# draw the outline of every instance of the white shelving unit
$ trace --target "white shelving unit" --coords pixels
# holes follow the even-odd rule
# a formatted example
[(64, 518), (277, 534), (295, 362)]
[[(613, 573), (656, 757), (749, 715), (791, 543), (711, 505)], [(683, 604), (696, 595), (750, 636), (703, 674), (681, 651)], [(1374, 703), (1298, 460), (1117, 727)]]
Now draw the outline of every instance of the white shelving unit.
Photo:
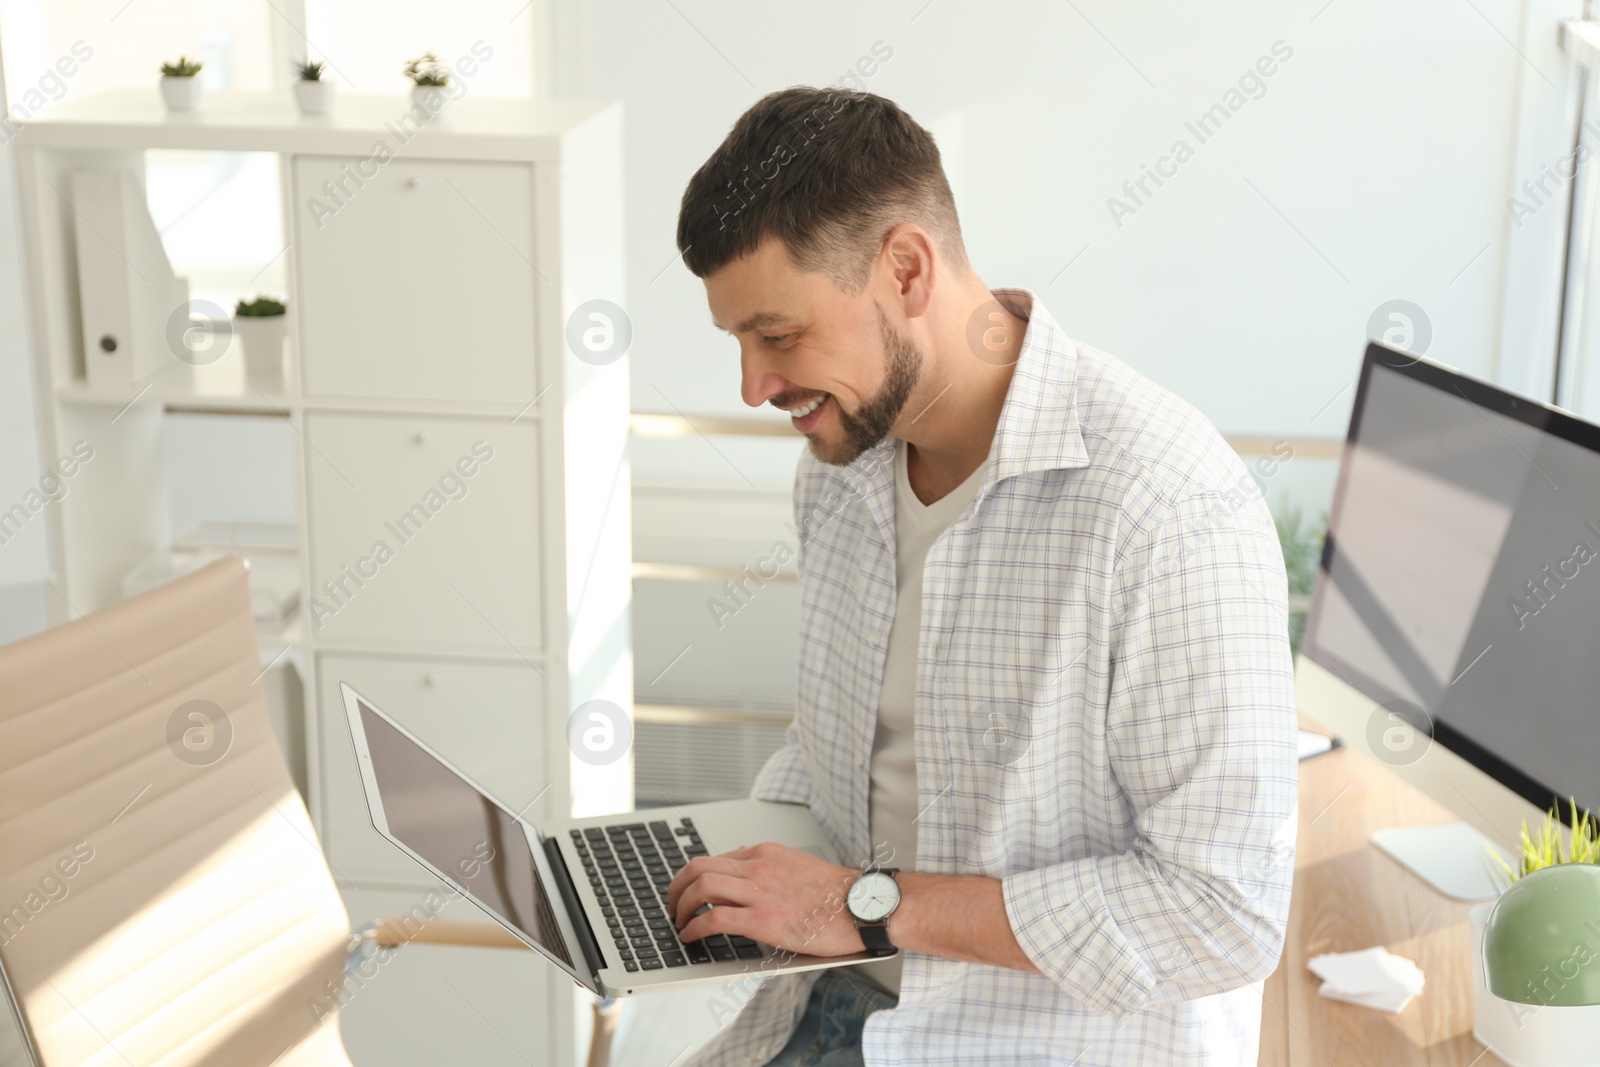
[[(294, 429), (301, 598), (298, 615), (262, 637), (263, 662), (292, 660), (303, 682), (304, 740), (311, 809), (327, 856), (357, 923), (423, 895), (432, 882), (371, 829), (336, 688), (349, 680), (529, 819), (627, 809), (632, 805), (632, 757), (598, 768), (573, 757), (567, 743), (568, 714), (591, 698), (632, 709), (627, 357), (595, 366), (567, 350), (567, 318), (589, 299), (623, 302), (620, 106), (604, 102), (456, 100), (446, 118), (415, 124), (401, 98), (343, 97), (328, 116), (300, 117), (286, 96), (208, 94), (196, 113), (167, 114), (152, 88), (77, 101), (19, 126), (18, 153), (43, 454), (53, 460), (84, 440), (95, 450), (51, 508), (55, 580), (76, 614), (116, 601), (124, 574), (171, 541), (163, 455), (166, 412), (195, 411), (283, 419)], [(70, 176), (74, 168), (125, 169), (143, 183), (145, 150), (265, 151), (279, 156), (290, 309), (284, 373), (249, 379), (237, 346), (202, 368), (175, 358), (152, 377), (123, 387), (88, 381), (79, 305)], [(440, 950), (438, 969), (422, 962), (426, 949), (358, 992), (345, 1015), (345, 1036), (357, 1063), (512, 1062), (506, 1042), (531, 1062), (577, 1063), (588, 996), (528, 954)], [(330, 203), (324, 181), (344, 190), (334, 215), (312, 211), (312, 198)], [(380, 141), (392, 158), (373, 162)]]

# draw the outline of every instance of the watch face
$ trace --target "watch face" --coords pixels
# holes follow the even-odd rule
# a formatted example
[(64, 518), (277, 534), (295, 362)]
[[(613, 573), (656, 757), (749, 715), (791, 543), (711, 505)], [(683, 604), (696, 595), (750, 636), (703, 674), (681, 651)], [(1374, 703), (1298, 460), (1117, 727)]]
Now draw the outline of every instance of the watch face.
[(900, 900), (900, 893), (898, 885), (892, 876), (875, 870), (864, 875), (851, 886), (847, 896), (847, 902), (852, 915), (864, 922), (880, 922), (894, 911)]

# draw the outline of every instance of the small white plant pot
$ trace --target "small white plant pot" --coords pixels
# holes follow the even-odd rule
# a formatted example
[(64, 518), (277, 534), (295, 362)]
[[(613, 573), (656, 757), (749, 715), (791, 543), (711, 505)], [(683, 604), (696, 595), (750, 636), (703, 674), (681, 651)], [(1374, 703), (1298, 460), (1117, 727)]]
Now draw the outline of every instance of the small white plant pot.
[(1494, 901), (1475, 906), (1471, 912), (1475, 1010), (1473, 1036), (1511, 1067), (1600, 1067), (1600, 1047), (1593, 1038), (1600, 1029), (1600, 1006), (1560, 1006), (1523, 1004), (1498, 998), (1488, 989), (1482, 950), (1485, 923)]
[(423, 112), (434, 117), (444, 117), (448, 110), (450, 99), (448, 87), (414, 85), (411, 90), (411, 98), (414, 106), (421, 108)]
[(231, 319), (234, 332), (239, 336), (244, 355), (247, 375), (254, 377), (273, 377), (282, 375), (286, 315), (264, 316), (235, 316)]
[(309, 80), (301, 79), (294, 82), (294, 92), (299, 111), (303, 114), (321, 114), (329, 111), (332, 103), (334, 87), (330, 80)]
[(197, 76), (177, 77), (163, 75), (160, 80), (161, 93), (169, 110), (184, 111), (195, 109), (200, 101), (201, 84)]

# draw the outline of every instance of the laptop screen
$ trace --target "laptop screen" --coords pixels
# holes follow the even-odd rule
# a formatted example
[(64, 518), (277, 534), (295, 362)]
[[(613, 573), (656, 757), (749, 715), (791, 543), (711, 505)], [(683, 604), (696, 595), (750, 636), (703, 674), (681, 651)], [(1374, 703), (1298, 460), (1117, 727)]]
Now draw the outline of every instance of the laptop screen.
[(372, 767), (390, 833), (494, 912), (571, 969), (573, 965), (532, 854), (525, 831), (517, 819), (362, 702), (358, 702)]

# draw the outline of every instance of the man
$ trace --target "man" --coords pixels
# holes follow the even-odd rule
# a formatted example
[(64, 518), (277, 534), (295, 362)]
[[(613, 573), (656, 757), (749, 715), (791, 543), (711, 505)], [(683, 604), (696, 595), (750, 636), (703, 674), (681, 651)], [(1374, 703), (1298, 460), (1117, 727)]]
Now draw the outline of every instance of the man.
[(1284, 570), (1273, 522), (1255, 484), (1214, 428), (1194, 409), (1106, 354), (1069, 339), (1030, 291), (987, 289), (967, 260), (951, 193), (932, 137), (889, 100), (863, 93), (795, 87), (759, 100), (688, 183), (676, 236), (687, 266), (704, 281), (712, 320), (739, 343), (744, 402), (785, 409), (810, 446), (796, 474), (801, 614), (798, 701), (787, 743), (757, 776), (754, 796), (808, 804), (849, 866), (769, 843), (692, 861), (671, 884), (670, 905), (685, 940), (722, 932), (825, 957), (892, 945), (896, 958), (766, 980), (693, 1063), (1227, 1065), (1256, 1063), (1262, 983), (1278, 963), (1287, 919), (1296, 819), (1297, 760)]

